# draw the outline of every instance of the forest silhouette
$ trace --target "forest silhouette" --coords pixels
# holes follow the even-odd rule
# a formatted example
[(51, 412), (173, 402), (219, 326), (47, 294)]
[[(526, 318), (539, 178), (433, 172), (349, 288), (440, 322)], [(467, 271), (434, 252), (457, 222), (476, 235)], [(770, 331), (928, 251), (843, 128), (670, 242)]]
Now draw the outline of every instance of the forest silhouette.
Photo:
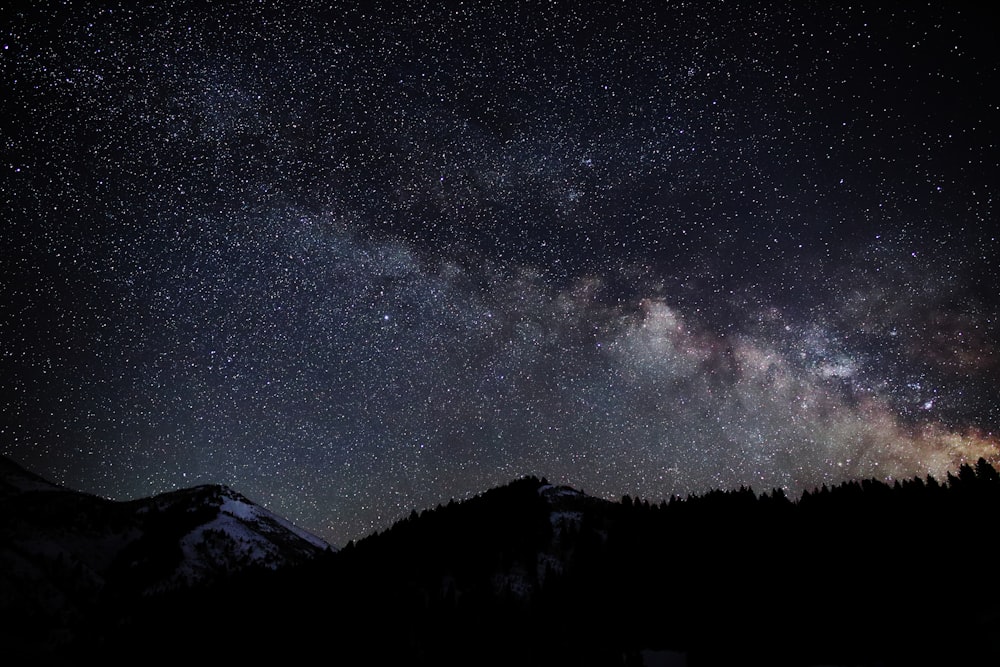
[(317, 652), (340, 664), (470, 665), (640, 665), (644, 650), (670, 650), (691, 665), (948, 664), (1000, 664), (993, 538), (1000, 502), (1000, 474), (982, 458), (939, 481), (930, 476), (888, 482), (872, 479), (816, 488), (792, 502), (780, 488), (758, 494), (749, 487), (653, 502), (626, 496), (618, 503), (601, 500), (528, 476), (469, 499), (410, 514), (386, 530), (296, 567), (246, 572), (206, 586), (157, 595), (113, 596), (103, 601), (63, 652), (50, 657), (53, 663), (75, 664), (83, 658), (123, 663), (154, 651), (161, 661), (224, 660), (230, 664), (309, 658)]

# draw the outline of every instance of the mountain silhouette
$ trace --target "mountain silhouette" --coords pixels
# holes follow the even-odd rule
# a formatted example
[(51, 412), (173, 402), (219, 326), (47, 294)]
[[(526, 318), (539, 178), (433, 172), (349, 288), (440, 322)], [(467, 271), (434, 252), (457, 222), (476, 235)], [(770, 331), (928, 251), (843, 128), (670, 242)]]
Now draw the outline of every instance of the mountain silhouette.
[[(5, 546), (14, 533), (21, 554), (28, 525), (45, 527), (48, 543), (69, 544), (83, 535), (138, 535), (104, 561), (89, 561), (71, 549), (76, 564), (58, 569), (62, 589), (47, 574), (38, 578), (91, 613), (56, 626), (65, 640), (55, 647), (36, 624), (50, 622), (41, 587), (33, 599), (7, 566), (3, 585), (30, 599), (35, 613), (17, 624), (21, 661), (76, 665), (82, 658), (129, 664), (153, 646), (161, 662), (222, 660), (253, 664), (312, 660), (318, 654), (342, 664), (471, 665), (827, 665), (1000, 664), (1000, 609), (993, 580), (993, 528), (1000, 505), (1000, 474), (982, 459), (939, 481), (931, 477), (895, 481), (863, 480), (815, 489), (793, 502), (778, 488), (760, 494), (747, 487), (655, 502), (626, 496), (614, 503), (529, 476), (464, 500), (413, 513), (390, 527), (334, 552), (224, 487), (199, 487), (131, 503), (115, 503), (57, 488), (4, 462), (2, 510)], [(253, 559), (264, 547), (236, 549), (240, 529), (276, 544), (272, 530), (290, 540), (271, 557)], [(230, 548), (204, 538), (200, 562), (182, 545), (217, 529), (228, 535)], [(83, 595), (101, 583), (115, 595)], [(8, 566), (18, 559), (4, 546)], [(150, 520), (155, 511), (172, 518)]]
[(26, 654), (45, 654), (64, 643), (73, 644), (76, 629), (93, 621), (95, 611), (117, 613), (117, 607), (143, 597), (201, 585), (251, 569), (275, 569), (310, 560), (331, 548), (327, 543), (257, 505), (228, 487), (216, 485), (201, 486), (120, 503), (52, 484), (5, 457), (0, 458), (0, 634), (9, 652), (20, 645)]

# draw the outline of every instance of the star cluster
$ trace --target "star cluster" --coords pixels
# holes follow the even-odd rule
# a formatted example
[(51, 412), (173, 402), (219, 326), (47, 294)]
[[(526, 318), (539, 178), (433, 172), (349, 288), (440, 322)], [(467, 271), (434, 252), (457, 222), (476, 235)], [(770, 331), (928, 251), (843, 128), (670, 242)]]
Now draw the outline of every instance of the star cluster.
[(0, 451), (64, 484), (110, 497), (135, 497), (202, 482), (224, 482), (337, 544), (361, 536), (406, 514), (531, 473), (613, 497), (628, 493), (655, 498), (743, 485), (797, 491), (850, 478), (942, 474), (962, 461), (996, 457), (1000, 424), (996, 222), (998, 66), (986, 17), (968, 8), (727, 2), (383, 2), (177, 2), (160, 3), (44, 3), (0, 12), (2, 279), (0, 286)]

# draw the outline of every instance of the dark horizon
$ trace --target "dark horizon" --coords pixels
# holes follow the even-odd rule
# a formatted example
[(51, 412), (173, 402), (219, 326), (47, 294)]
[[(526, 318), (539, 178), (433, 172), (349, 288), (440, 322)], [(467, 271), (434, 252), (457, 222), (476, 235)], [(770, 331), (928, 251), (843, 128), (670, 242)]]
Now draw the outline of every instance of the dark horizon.
[[(989, 573), (995, 539), (989, 529), (1000, 506), (1000, 473), (983, 458), (940, 480), (917, 477), (888, 485), (874, 478), (825, 487), (793, 503), (779, 488), (759, 495), (746, 488), (654, 503), (626, 496), (616, 502), (603, 501), (528, 475), (470, 498), (409, 515), (389, 528), (336, 551), (288, 527), (230, 491), (209, 487), (152, 502), (118, 503), (22, 486), (24, 476), (2, 464), (0, 611), (10, 620), (0, 625), (6, 655), (23, 664), (128, 663), (154, 646), (160, 663), (189, 662), (195, 646), (200, 661), (243, 663), (310, 660), (319, 650), (348, 663), (439, 665), (489, 664), (631, 666), (660, 664), (709, 665), (991, 665), (997, 662), (997, 603)], [(946, 581), (934, 574), (950, 567)]]

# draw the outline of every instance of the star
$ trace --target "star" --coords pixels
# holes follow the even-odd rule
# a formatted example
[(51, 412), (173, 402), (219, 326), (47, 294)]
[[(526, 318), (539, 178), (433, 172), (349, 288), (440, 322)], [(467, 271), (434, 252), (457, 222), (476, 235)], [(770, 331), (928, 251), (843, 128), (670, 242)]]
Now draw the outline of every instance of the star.
[(214, 3), (194, 0), (125, 8), (58, 5), (6, 10), (0, 27), (2, 256), (0, 263), (0, 452), (62, 484), (112, 498), (135, 498), (200, 483), (224, 483), (337, 545), (384, 528), (396, 518), (530, 474), (606, 497), (664, 497), (743, 485), (799, 491), (848, 479), (943, 474), (965, 461), (996, 460), (1000, 419), (994, 384), (1000, 362), (995, 221), (997, 85), (989, 20), (978, 10), (955, 7), (765, 7), (746, 2), (563, 5), (390, 3), (346, 9), (307, 3)]

